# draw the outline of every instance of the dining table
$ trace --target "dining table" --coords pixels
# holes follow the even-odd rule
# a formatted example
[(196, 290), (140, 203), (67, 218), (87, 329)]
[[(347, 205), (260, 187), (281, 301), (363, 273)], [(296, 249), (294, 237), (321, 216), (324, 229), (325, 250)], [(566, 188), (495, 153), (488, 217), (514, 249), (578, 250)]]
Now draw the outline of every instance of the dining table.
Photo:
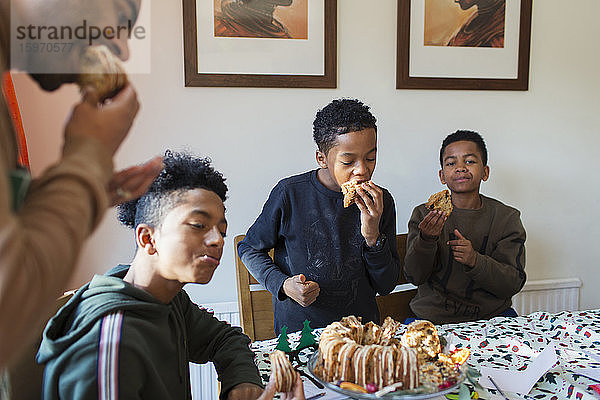
[[(555, 313), (535, 312), (525, 316), (511, 317), (497, 317), (492, 319), (450, 324), (436, 325), (439, 336), (455, 349), (468, 348), (470, 353), (467, 363), (470, 371), (483, 371), (491, 368), (512, 374), (514, 381), (522, 379), (532, 373), (534, 362), (540, 354), (556, 353), (551, 355), (551, 364), (532, 379), (532, 389), (524, 393), (510, 391), (508, 385), (483, 385), (477, 380), (465, 380), (471, 398), (487, 399), (570, 400), (591, 400), (600, 398), (600, 309), (577, 311), (563, 311)], [(307, 348), (299, 352), (298, 362), (294, 365), (304, 378), (306, 399), (346, 399), (351, 398), (313, 384), (315, 380), (308, 372), (306, 362), (315, 349)], [(270, 374), (269, 354), (274, 350), (279, 341), (275, 339), (251, 342), (251, 348), (255, 355), (255, 361), (264, 382), (268, 381)], [(292, 350), (299, 343), (300, 332), (288, 333), (288, 341)], [(440, 399), (458, 399), (459, 387), (452, 393), (436, 397)], [(317, 341), (322, 330), (316, 328), (313, 332)], [(403, 325), (396, 334), (400, 336), (407, 325)]]

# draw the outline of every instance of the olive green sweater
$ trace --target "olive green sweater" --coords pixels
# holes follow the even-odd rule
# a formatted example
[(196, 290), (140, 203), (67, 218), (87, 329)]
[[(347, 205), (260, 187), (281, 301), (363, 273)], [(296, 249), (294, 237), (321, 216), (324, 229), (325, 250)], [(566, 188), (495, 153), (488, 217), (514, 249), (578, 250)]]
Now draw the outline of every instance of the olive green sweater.
[[(521, 222), (519, 211), (496, 200), (482, 195), (482, 207), (477, 210), (459, 209), (455, 208), (447, 219), (440, 237), (434, 241), (427, 241), (421, 237), (418, 225), (429, 211), (423, 203), (415, 208), (410, 219), (404, 270), (407, 280), (418, 287), (417, 294), (410, 304), (412, 311), (420, 318), (427, 319), (437, 324), (450, 323), (490, 318), (498, 315), (511, 306), (511, 297), (520, 291), (526, 281), (525, 266), (525, 231)], [(454, 229), (458, 229), (461, 234), (470, 241), (477, 254), (475, 266), (471, 268), (454, 260), (447, 242)]]

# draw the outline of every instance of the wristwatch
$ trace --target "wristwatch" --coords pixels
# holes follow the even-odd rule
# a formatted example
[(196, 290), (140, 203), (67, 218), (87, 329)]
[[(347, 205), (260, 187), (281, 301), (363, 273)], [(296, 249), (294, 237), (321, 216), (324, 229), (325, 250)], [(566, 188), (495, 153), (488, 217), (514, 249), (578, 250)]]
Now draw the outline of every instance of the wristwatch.
[(382, 233), (381, 233), (377, 239), (375, 244), (371, 247), (367, 246), (367, 248), (371, 251), (377, 252), (382, 250), (384, 245), (386, 241), (386, 235)]

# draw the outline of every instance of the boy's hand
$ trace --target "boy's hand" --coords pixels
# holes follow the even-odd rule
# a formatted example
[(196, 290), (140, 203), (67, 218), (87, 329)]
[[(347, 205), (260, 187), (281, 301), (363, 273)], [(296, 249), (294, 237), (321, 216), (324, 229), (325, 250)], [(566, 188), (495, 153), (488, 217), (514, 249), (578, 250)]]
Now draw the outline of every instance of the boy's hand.
[(475, 266), (476, 259), (477, 253), (473, 248), (471, 242), (464, 237), (456, 228), (454, 231), (458, 239), (448, 241), (448, 245), (451, 247), (454, 259), (459, 262), (468, 266), (473, 267)]
[(233, 387), (228, 393), (227, 400), (239, 400), (256, 399), (260, 400), (265, 399), (272, 399), (273, 395), (270, 397), (263, 397), (265, 392), (260, 386), (250, 383), (242, 383)]
[[(296, 381), (292, 389), (292, 392), (282, 393), (280, 399), (283, 400), (305, 400), (303, 385), (301, 378), (299, 373), (296, 373)], [(276, 394), (275, 383), (275, 378), (272, 372), (270, 379), (263, 392), (261, 396), (256, 399), (258, 400), (272, 400)], [(253, 400), (256, 397), (252, 397)]]
[(445, 212), (433, 210), (426, 215), (418, 226), (422, 237), (427, 240), (434, 240), (441, 235), (444, 225), (447, 219)]
[(361, 234), (365, 239), (367, 246), (372, 247), (374, 246), (379, 236), (379, 224), (383, 211), (383, 191), (371, 181), (367, 181), (357, 187), (357, 195), (355, 202), (361, 212), (360, 216), (361, 220)]
[(320, 292), (320, 288), (317, 282), (311, 281), (306, 281), (304, 274), (298, 274), (300, 275), (292, 276), (284, 281), (283, 288), (284, 293), (303, 307), (307, 307), (315, 301)]

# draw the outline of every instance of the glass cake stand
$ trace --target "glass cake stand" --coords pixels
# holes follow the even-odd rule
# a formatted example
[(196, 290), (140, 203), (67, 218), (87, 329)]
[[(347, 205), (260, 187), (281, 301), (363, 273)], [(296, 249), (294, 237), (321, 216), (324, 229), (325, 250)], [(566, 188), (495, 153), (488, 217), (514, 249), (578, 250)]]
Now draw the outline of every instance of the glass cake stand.
[(353, 399), (366, 399), (377, 400), (384, 399), (407, 400), (412, 399), (416, 400), (433, 398), (451, 393), (457, 390), (462, 383), (466, 380), (467, 370), (466, 363), (461, 367), (461, 371), (457, 381), (454, 385), (443, 389), (431, 388), (422, 386), (409, 390), (400, 390), (383, 395), (378, 396), (373, 393), (362, 393), (343, 389), (332, 383), (321, 380), (314, 372), (315, 365), (318, 357), (318, 352), (314, 352), (310, 357), (307, 364), (308, 373), (315, 379), (321, 383), (327, 388)]

